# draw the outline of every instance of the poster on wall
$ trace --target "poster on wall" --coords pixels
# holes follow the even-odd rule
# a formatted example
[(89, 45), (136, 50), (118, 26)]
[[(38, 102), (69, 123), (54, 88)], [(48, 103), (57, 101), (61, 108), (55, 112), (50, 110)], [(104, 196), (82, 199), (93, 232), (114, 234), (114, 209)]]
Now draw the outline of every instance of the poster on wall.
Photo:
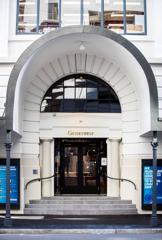
[[(10, 170), (10, 197), (11, 209), (19, 209), (20, 207), (20, 163), (19, 159), (11, 159)], [(6, 160), (4, 159), (0, 159), (0, 208), (3, 209), (5, 208), (6, 200)]]
[[(152, 160), (142, 160), (142, 209), (145, 210), (151, 210), (152, 208), (152, 187), (153, 179), (152, 175), (153, 173)], [(162, 210), (162, 160), (160, 159), (158, 159), (157, 164), (157, 208), (158, 210)]]

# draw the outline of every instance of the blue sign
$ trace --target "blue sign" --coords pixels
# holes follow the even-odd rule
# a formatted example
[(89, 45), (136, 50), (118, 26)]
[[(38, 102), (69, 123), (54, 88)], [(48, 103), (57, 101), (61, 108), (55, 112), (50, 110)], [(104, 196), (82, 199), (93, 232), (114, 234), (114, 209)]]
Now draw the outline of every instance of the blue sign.
[[(13, 204), (18, 203), (18, 198), (19, 194), (18, 187), (18, 171), (17, 166), (10, 166), (10, 202), (13, 203)], [(6, 166), (1, 165), (0, 168), (0, 203), (6, 203)]]
[[(142, 201), (142, 208), (145, 210), (151, 210), (152, 202), (152, 194), (153, 176), (153, 171), (152, 160), (143, 160), (142, 163)], [(160, 211), (162, 207), (162, 161), (160, 160), (158, 160), (157, 169), (157, 206)]]
[[(19, 164), (15, 164), (10, 166), (10, 199), (11, 207), (13, 206), (18, 207), (19, 205)], [(0, 166), (0, 205), (4, 206), (6, 202), (6, 165), (1, 163)], [(17, 161), (14, 162), (17, 163)]]
[[(145, 166), (144, 169), (144, 204), (152, 204), (152, 186), (153, 180), (152, 182), (153, 167), (151, 166)], [(160, 166), (158, 166), (157, 175), (157, 204), (162, 204), (162, 167)]]

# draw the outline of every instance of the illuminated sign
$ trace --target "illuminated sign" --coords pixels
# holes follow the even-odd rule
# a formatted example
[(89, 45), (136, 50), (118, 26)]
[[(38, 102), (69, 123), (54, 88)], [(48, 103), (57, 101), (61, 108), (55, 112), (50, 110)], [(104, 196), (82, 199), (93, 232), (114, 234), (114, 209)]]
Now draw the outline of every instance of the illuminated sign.
[[(142, 209), (145, 210), (151, 210), (152, 206), (152, 193), (153, 173), (152, 160), (142, 160)], [(160, 211), (162, 208), (162, 160), (158, 160), (157, 173), (157, 207)]]
[[(10, 171), (10, 198), (11, 208), (16, 209), (18, 209), (20, 204), (20, 186), (19, 188), (20, 182), (19, 184), (20, 179), (19, 174), (20, 176), (19, 165), (19, 160), (17, 159), (13, 159), (11, 160)], [(6, 168), (5, 161), (4, 159), (0, 159), (0, 207), (3, 208), (5, 207), (6, 199)]]

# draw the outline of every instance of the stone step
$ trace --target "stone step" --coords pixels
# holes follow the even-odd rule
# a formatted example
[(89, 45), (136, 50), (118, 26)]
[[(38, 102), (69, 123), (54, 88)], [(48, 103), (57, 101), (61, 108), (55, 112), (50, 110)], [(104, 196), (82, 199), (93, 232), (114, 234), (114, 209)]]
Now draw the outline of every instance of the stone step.
[(133, 202), (130, 200), (102, 200), (103, 199), (99, 200), (94, 200), (96, 199), (92, 200), (64, 200), (53, 199), (49, 200), (30, 200), (30, 204), (57, 204), (55, 205), (64, 204), (71, 204), (69, 205), (74, 204), (105, 204), (103, 205), (108, 204), (130, 204)]
[(124, 209), (122, 208), (129, 209), (135, 209), (135, 205), (133, 204), (104, 204), (106, 205), (99, 204), (101, 205), (95, 204), (84, 204), (80, 205), (76, 204), (67, 204), (69, 205), (61, 204), (42, 204), (28, 204), (27, 203), (26, 208), (37, 208), (42, 209), (63, 210), (78, 210), (76, 209), (84, 210), (88, 209), (99, 210), (119, 209)]
[(79, 210), (81, 209), (73, 210), (54, 210), (48, 209), (30, 208), (26, 208), (24, 213), (27, 214), (45, 215), (51, 215), (64, 216), (68, 215), (69, 216), (74, 216), (72, 215), (79, 216), (96, 215), (131, 215), (135, 215), (137, 214), (137, 210), (135, 209), (128, 209), (124, 208), (124, 209), (119, 208), (107, 210), (89, 210), (91, 209), (85, 210)]
[(30, 203), (26, 205), (25, 212), (25, 214), (46, 215), (55, 215), (60, 216), (65, 215), (78, 215), (76, 216), (90, 215), (94, 216), (97, 215), (126, 215), (137, 214), (136, 206), (134, 204), (133, 205), (131, 200), (122, 200), (118, 197), (96, 196), (82, 196), (78, 196), (74, 195), (76, 196), (61, 196), (49, 197), (45, 197), (40, 200), (30, 200)]
[(119, 200), (122, 198), (118, 197), (107, 197), (106, 195), (102, 196), (98, 195), (100, 196), (96, 195), (84, 195), (86, 196), (80, 195), (71, 196), (67, 195), (65, 196), (64, 194), (63, 196), (59, 196), (47, 197), (42, 197), (42, 200), (95, 200), (93, 199), (98, 200)]

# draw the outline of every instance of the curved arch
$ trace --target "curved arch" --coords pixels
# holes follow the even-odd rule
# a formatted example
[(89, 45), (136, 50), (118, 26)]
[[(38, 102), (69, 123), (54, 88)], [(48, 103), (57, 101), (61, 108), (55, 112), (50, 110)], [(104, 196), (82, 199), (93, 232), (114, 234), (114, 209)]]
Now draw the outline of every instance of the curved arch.
[(133, 44), (123, 37), (109, 30), (98, 27), (90, 26), (76, 26), (74, 27), (68, 27), (62, 28), (56, 31), (53, 31), (48, 33), (31, 44), (24, 52), (20, 57), (14, 67), (12, 71), (10, 76), (7, 90), (6, 111), (6, 129), (13, 129), (13, 112), (15, 96), (15, 91), (18, 80), (18, 78), (23, 67), (36, 52), (47, 43), (62, 36), (69, 35), (75, 33), (80, 33), (95, 34), (110, 39), (125, 48), (137, 61), (143, 70), (147, 80), (149, 88), (150, 94), (151, 129), (152, 130), (156, 130), (160, 129), (160, 125), (157, 120), (158, 118), (158, 96), (155, 78), (153, 73), (149, 64), (145, 58), (142, 54)]

